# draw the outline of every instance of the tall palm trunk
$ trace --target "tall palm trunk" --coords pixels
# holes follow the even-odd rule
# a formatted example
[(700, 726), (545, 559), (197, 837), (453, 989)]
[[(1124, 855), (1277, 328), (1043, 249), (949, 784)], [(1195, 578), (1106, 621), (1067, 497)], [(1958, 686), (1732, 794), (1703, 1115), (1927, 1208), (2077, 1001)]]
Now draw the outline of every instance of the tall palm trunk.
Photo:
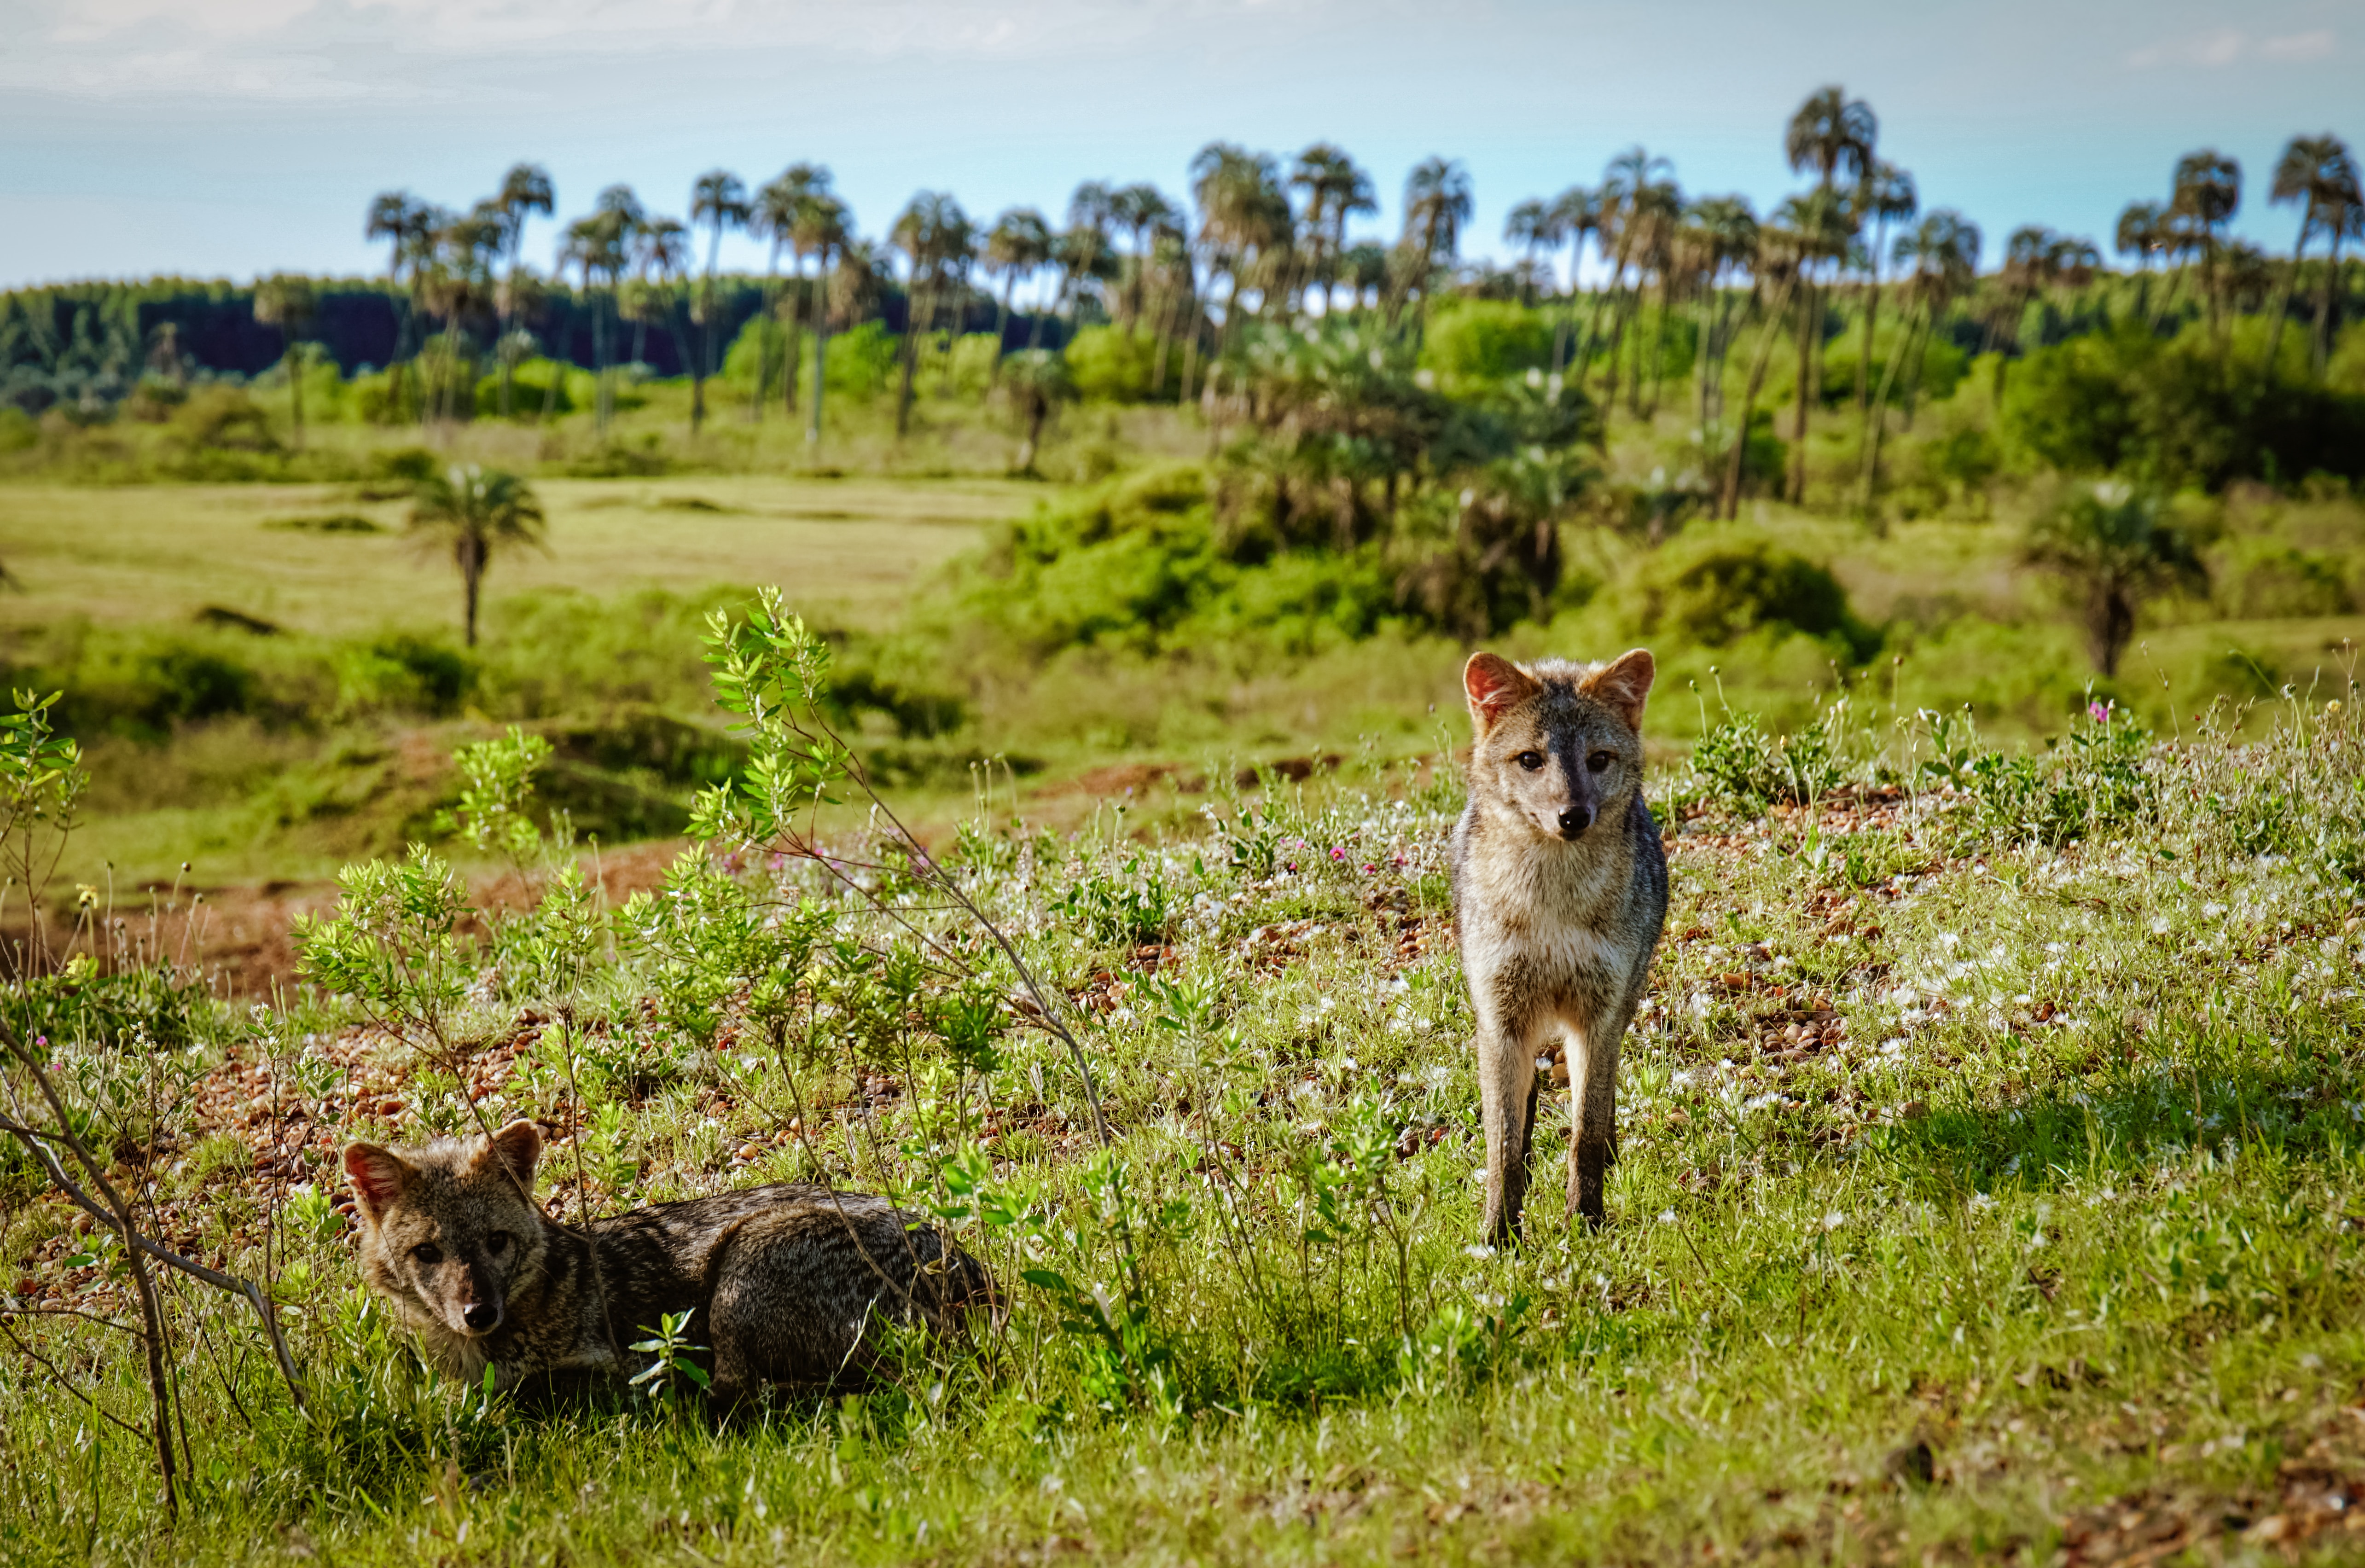
[[(789, 311), (783, 347), (783, 415), (793, 421), (797, 411), (802, 331), (808, 295), (800, 252), (792, 256), (792, 272), (789, 288)], [(819, 281), (814, 286), (813, 298), (818, 301)]]
[(1721, 514), (1727, 520), (1737, 518), (1739, 494), (1748, 437), (1752, 425), (1756, 400), (1762, 389), (1778, 334), (1777, 323), (1797, 290), (1798, 279), (1795, 274), (1786, 284), (1782, 294), (1768, 315), (1745, 389), (1741, 419), (1733, 432), (1721, 502)]
[(989, 389), (998, 382), (1014, 289), (1015, 270), (1005, 271), (1004, 288), (998, 303), (992, 355), (989, 376)]
[(2271, 386), (2275, 378), (2281, 338), (2291, 299), (2303, 259), (2304, 243), (2314, 224), (2315, 214), (2312, 204), (2304, 213), (2290, 265), (2276, 298), (2274, 319), (2261, 372), (2261, 390)]
[(1863, 490), (1862, 510), (1868, 521), (1877, 517), (1881, 452), (1886, 431), (1886, 412), (1896, 379), (1903, 362), (1905, 351), (1914, 337), (1914, 323), (1909, 319), (1886, 364), (1877, 393), (1868, 403), (1868, 420), (1864, 439)]
[(2332, 226), (2331, 244), (2328, 261), (2319, 289), (2311, 359), (2313, 375), (2319, 380), (2323, 377), (2330, 351), (2336, 308), (2336, 289), (2341, 268), (2340, 246), (2345, 226), (2337, 220)]
[(1806, 484), (1807, 443), (1810, 420), (1810, 404), (1814, 398), (1813, 368), (1815, 340), (1821, 331), (1820, 293), (1811, 282), (1802, 284), (1796, 324), (1798, 355), (1796, 398), (1792, 434), (1793, 447), (1789, 497), (1794, 505), (1803, 503)]
[(472, 531), (463, 531), (455, 542), (456, 564), (464, 579), (465, 645), (472, 648), (476, 645), (481, 580), (487, 562), (487, 543), (481, 535)]
[(925, 289), (917, 286), (915, 281), (914, 296), (907, 304), (907, 317), (897, 402), (896, 432), (899, 440), (907, 433), (910, 413), (913, 398), (913, 384), (923, 317), (919, 297), (926, 293)]
[(825, 379), (825, 359), (829, 328), (827, 288), (828, 252), (825, 247), (819, 254), (814, 295), (815, 344), (813, 361), (811, 421), (806, 436), (808, 446), (817, 447), (822, 437)]

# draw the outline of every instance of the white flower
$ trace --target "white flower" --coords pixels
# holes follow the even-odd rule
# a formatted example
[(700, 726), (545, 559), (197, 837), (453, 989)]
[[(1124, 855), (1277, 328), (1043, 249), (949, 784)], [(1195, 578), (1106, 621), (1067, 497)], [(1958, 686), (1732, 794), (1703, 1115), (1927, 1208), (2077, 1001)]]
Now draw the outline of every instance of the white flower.
[(1845, 1224), (1847, 1216), (1844, 1212), (1834, 1210), (1826, 1213), (1821, 1221), (1821, 1226), (1827, 1232), (1836, 1230)]

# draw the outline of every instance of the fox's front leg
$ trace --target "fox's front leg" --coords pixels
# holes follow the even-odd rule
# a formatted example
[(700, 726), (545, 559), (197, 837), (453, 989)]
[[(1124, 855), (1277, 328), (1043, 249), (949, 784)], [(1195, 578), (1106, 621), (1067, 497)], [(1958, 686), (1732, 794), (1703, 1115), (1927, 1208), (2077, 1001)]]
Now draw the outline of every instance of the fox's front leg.
[(1623, 1009), (1593, 1020), (1593, 1027), (1571, 1026), (1570, 1036), (1574, 1057), (1571, 1076), (1571, 1142), (1566, 1209), (1573, 1222), (1580, 1216), (1587, 1226), (1597, 1229), (1607, 1218), (1604, 1191), (1606, 1170), (1616, 1159), (1616, 1085), (1620, 1043), (1631, 1009)]
[(1528, 1186), (1537, 1088), (1532, 1022), (1523, 1013), (1489, 1009), (1490, 1016), (1482, 1016), (1475, 1044), (1486, 1157), (1485, 1232), (1489, 1245), (1513, 1244), (1521, 1238), (1521, 1213)]

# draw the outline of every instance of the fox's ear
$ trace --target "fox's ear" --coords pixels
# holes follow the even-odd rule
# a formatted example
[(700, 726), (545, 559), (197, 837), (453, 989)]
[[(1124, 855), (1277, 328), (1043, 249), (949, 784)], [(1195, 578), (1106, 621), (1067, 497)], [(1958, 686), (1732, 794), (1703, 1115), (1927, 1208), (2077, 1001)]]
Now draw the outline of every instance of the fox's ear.
[(1634, 733), (1641, 730), (1646, 700), (1655, 677), (1655, 662), (1650, 651), (1637, 648), (1623, 655), (1586, 677), (1580, 683), (1580, 689), (1612, 708)]
[(534, 1123), (521, 1119), (510, 1123), (493, 1134), (475, 1161), (476, 1169), (504, 1168), (528, 1196), (532, 1193), (536, 1168), (543, 1147), (543, 1137)]
[(342, 1161), (347, 1176), (373, 1226), (401, 1195), (403, 1188), (416, 1172), (410, 1165), (390, 1150), (369, 1143), (356, 1142), (346, 1146)]
[(1472, 655), (1464, 668), (1465, 695), (1473, 718), (1481, 736), (1489, 732), (1504, 713), (1540, 689), (1540, 683), (1510, 662), (1495, 654), (1481, 652)]

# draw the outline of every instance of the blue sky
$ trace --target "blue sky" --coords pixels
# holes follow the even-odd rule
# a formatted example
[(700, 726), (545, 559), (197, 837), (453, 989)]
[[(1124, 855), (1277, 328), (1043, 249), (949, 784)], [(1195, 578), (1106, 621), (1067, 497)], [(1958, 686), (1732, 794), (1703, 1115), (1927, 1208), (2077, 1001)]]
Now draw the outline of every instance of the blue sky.
[[(452, 207), (488, 193), (512, 161), (543, 162), (555, 176), (563, 218), (622, 179), (655, 210), (680, 213), (695, 174), (720, 164), (757, 182), (799, 159), (827, 162), (866, 233), (880, 231), (916, 188), (947, 189), (981, 218), (1020, 202), (1057, 214), (1082, 178), (1150, 179), (1179, 197), (1193, 152), (1217, 137), (1286, 154), (1319, 138), (1339, 142), (1373, 172), (1385, 206), (1370, 227), (1393, 231), (1404, 172), (1431, 153), (1463, 160), (1478, 196), (1467, 252), (1500, 254), (1504, 212), (1519, 198), (1596, 180), (1610, 155), (1637, 142), (1671, 158), (1687, 194), (1744, 193), (1762, 208), (1799, 185), (1780, 159), (1781, 124), (1805, 94), (1837, 82), (1879, 114), (1882, 154), (1916, 175), (1924, 207), (1959, 207), (1987, 230), (1990, 261), (2011, 227), (2036, 221), (2107, 241), (2125, 201), (2163, 196), (2176, 157), (2212, 145), (2241, 160), (2247, 187), (2236, 230), (2287, 250), (2296, 216), (2265, 204), (2264, 179), (2285, 139), (2304, 131), (2365, 139), (2365, 0), (1825, 4), (1757, 0), (1407, 3), (1401, 0), (0, 0), (0, 284), (164, 273), (241, 278), (281, 269), (367, 273), (383, 263), (360, 229), (372, 193), (398, 186)], [(542, 222), (528, 236), (528, 258), (546, 266), (555, 230)], [(755, 245), (731, 239), (724, 264), (761, 265)]]

